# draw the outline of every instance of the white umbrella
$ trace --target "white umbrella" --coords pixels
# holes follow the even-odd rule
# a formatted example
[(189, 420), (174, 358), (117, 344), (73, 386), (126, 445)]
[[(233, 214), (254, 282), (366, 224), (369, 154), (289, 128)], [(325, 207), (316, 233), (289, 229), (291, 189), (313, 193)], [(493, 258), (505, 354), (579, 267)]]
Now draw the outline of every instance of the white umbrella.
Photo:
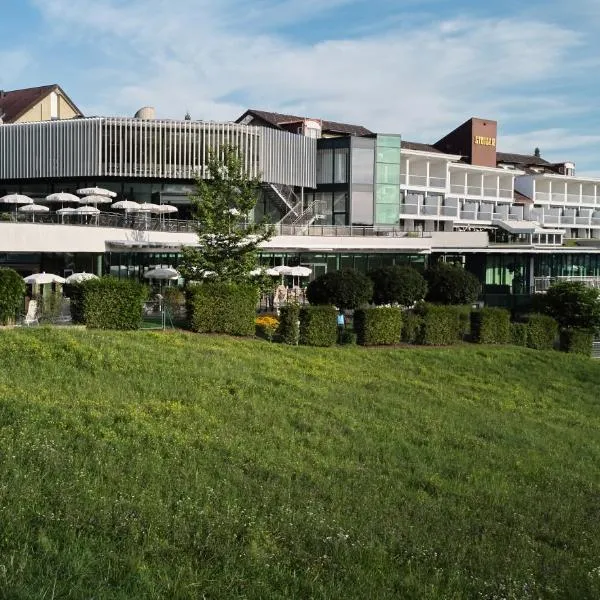
[(164, 204), (163, 205), (159, 205), (160, 207), (160, 213), (165, 214), (174, 213), (178, 212), (178, 208), (172, 205)]
[(177, 279), (181, 276), (177, 270), (170, 268), (155, 268), (148, 271), (144, 273), (144, 278), (150, 279), (165, 280), (172, 280)]
[(65, 284), (65, 279), (57, 275), (49, 273), (41, 272), (43, 273), (35, 273), (24, 278), (25, 283), (32, 285), (35, 284), (39, 285), (55, 283)]
[(22, 204), (33, 204), (33, 199), (25, 195), (19, 194), (10, 194), (4, 196), (0, 198), (0, 202), (7, 204), (13, 204), (17, 205)]
[(88, 280), (95, 279), (99, 279), (96, 275), (92, 273), (88, 273), (84, 271), (79, 273), (74, 273), (69, 276), (65, 280), (67, 284), (80, 283)]
[(19, 207), (17, 211), (27, 213), (32, 213), (33, 217), (33, 221), (35, 221), (35, 213), (49, 212), (49, 207), (31, 203), (33, 204), (25, 204)]
[(272, 271), (277, 275), (292, 275), (292, 267), (284, 265), (281, 265), (274, 267), (270, 270)]
[(299, 266), (295, 266), (297, 267), (292, 267), (291, 270), (290, 275), (294, 276), (295, 277), (309, 277), (313, 270), (307, 267)]
[(140, 204), (136, 202), (127, 200), (122, 200), (111, 205), (111, 208), (116, 209), (121, 209), (127, 211), (135, 211), (139, 210)]
[(80, 202), (83, 204), (100, 204), (111, 203), (112, 201), (110, 197), (94, 194), (96, 195), (89, 195), (81, 198)]
[(265, 271), (265, 272), (267, 275), (275, 277), (276, 276), (280, 276), (280, 275), (279, 271), (274, 269), (275, 268), (270, 268)]
[(264, 272), (264, 269), (262, 268), (256, 268), (249, 272), (248, 275), (252, 277), (259, 276)]
[(45, 200), (51, 202), (58, 202), (65, 203), (67, 202), (80, 203), (80, 199), (76, 195), (68, 193), (63, 192), (54, 193), (46, 196)]
[(139, 208), (137, 210), (140, 212), (144, 212), (156, 214), (160, 214), (162, 212), (161, 207), (160, 205), (152, 203), (141, 203), (143, 204), (139, 204)]
[(87, 215), (96, 215), (100, 213), (99, 209), (95, 207), (86, 205), (87, 206), (82, 206), (72, 210), (74, 214)]
[(84, 196), (91, 195), (95, 195), (104, 196), (112, 198), (116, 197), (118, 194), (109, 190), (97, 187), (92, 187), (90, 188), (84, 188), (77, 190), (77, 194)]
[(65, 207), (67, 208), (62, 208), (57, 210), (56, 213), (60, 215), (71, 214), (75, 213), (78, 209), (73, 208), (69, 207)]

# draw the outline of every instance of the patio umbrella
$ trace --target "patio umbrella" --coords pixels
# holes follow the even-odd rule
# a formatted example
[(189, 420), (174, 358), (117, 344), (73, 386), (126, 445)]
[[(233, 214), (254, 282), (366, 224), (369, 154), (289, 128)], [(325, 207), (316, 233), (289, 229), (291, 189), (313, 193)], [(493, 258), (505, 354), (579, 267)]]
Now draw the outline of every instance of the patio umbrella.
[(249, 272), (248, 275), (252, 277), (259, 276), (265, 271), (263, 268), (256, 268)]
[(80, 204), (102, 204), (111, 203), (112, 199), (106, 196), (94, 194), (95, 195), (88, 195), (80, 199)]
[(64, 224), (64, 217), (65, 215), (74, 214), (76, 210), (75, 208), (68, 207), (66, 208), (62, 208), (57, 210), (56, 213), (61, 216), (61, 220)]
[(72, 210), (73, 214), (88, 215), (98, 215), (101, 211), (97, 208), (92, 206), (86, 205), (87, 206), (82, 206)]
[(140, 212), (144, 212), (149, 213), (158, 214), (162, 213), (162, 209), (161, 205), (156, 204), (152, 203), (141, 203), (143, 204), (139, 204), (139, 208), (137, 210)]
[(41, 272), (43, 273), (35, 273), (23, 278), (26, 283), (32, 285), (41, 285), (55, 283), (65, 284), (65, 279), (57, 275), (49, 273)]
[(312, 273), (312, 269), (302, 266), (295, 266), (297, 267), (292, 267), (291, 270), (290, 275), (297, 277), (308, 277)]
[(181, 276), (177, 270), (170, 268), (155, 268), (150, 270), (149, 270), (144, 273), (144, 278), (148, 279), (167, 280), (172, 280), (177, 279)]
[(123, 210), (128, 211), (138, 211), (140, 207), (140, 204), (136, 202), (128, 200), (124, 200), (113, 203), (110, 208)]
[(178, 212), (178, 208), (172, 205), (166, 204), (162, 204), (164, 205), (159, 205), (160, 207), (160, 213), (165, 214), (175, 213)]
[(15, 204), (15, 221), (16, 219), (16, 215), (17, 205), (24, 205), (33, 203), (33, 199), (25, 195), (19, 194), (11, 194), (1, 197), (0, 201), (5, 204)]
[(104, 196), (112, 198), (116, 197), (117, 193), (109, 190), (97, 187), (92, 187), (90, 188), (84, 188), (77, 190), (77, 194), (84, 196), (91, 195), (95, 195)]
[(73, 194), (63, 192), (54, 193), (46, 196), (45, 200), (51, 202), (58, 202), (65, 203), (70, 202), (79, 204), (80, 202), (79, 197)]
[(278, 275), (284, 276), (285, 275), (292, 275), (292, 267), (284, 265), (279, 265), (277, 266), (272, 268), (271, 271), (272, 271)]
[(270, 268), (266, 270), (265, 273), (270, 276), (276, 277), (280, 276), (280, 275), (279, 271), (274, 269), (275, 268)]
[(96, 275), (92, 273), (88, 273), (84, 271), (85, 272), (74, 273), (69, 276), (65, 280), (67, 284), (80, 283), (88, 280), (95, 279), (99, 279)]
[(25, 204), (19, 207), (18, 210), (20, 212), (27, 213), (31, 213), (33, 216), (33, 222), (35, 222), (35, 213), (40, 213), (49, 212), (49, 207), (37, 204), (32, 203), (30, 204)]

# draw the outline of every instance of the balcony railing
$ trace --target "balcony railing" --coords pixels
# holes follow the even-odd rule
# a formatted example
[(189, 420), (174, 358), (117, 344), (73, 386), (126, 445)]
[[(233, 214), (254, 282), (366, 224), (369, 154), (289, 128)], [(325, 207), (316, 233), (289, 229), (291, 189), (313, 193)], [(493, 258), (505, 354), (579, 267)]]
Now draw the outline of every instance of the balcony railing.
[(431, 238), (431, 232), (410, 232), (404, 231), (397, 227), (371, 226), (336, 226), (318, 225), (305, 226), (283, 225), (275, 225), (275, 235), (310, 236), (314, 236), (335, 237), (339, 236), (348, 237), (383, 237), (406, 238)]
[(583, 283), (589, 287), (600, 289), (600, 277), (590, 276), (558, 276), (554, 277), (534, 277), (534, 292), (545, 292), (555, 283), (563, 281), (574, 281)]
[(432, 187), (441, 189), (445, 189), (446, 187), (446, 183), (447, 181), (445, 177), (438, 177), (430, 176), (429, 181), (429, 187)]

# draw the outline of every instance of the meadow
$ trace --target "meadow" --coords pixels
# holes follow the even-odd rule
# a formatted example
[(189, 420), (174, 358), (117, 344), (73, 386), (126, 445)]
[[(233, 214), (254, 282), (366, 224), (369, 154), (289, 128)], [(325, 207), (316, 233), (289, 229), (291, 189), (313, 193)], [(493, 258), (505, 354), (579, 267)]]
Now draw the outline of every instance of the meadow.
[(0, 331), (0, 599), (266, 598), (581, 599), (600, 598), (600, 362), (578, 356), (509, 347), (462, 345), (446, 348), (395, 348), (391, 349), (287, 347), (257, 340), (167, 332), (106, 332), (43, 328)]

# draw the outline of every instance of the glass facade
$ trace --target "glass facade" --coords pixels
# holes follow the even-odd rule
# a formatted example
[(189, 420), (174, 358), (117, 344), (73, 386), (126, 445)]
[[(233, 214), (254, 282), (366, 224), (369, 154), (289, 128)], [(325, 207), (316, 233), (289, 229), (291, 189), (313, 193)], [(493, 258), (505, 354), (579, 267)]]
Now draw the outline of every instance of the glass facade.
[(376, 140), (375, 191), (375, 224), (386, 225), (394, 225), (399, 224), (401, 195), (400, 184), (401, 172), (400, 157), (401, 137), (397, 135), (378, 135)]

